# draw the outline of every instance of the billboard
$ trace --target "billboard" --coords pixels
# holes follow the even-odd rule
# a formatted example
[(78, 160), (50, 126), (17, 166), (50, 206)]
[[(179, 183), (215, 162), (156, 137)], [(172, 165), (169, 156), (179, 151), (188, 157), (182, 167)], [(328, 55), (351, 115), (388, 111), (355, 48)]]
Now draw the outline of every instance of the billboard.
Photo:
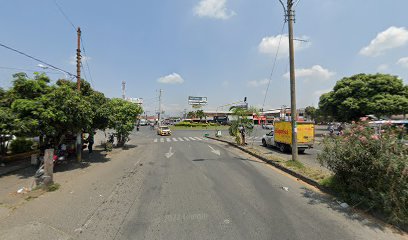
[(138, 104), (143, 104), (143, 98), (127, 98), (127, 101)]
[(189, 96), (188, 99), (188, 104), (191, 105), (206, 105), (207, 103), (207, 97), (201, 97)]

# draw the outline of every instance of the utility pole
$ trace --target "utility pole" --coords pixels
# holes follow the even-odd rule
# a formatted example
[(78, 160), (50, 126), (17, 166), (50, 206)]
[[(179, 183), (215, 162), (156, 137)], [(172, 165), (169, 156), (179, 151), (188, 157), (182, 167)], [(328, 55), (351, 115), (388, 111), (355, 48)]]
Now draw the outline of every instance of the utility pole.
[[(81, 86), (81, 76), (80, 78), (81, 72), (81, 52), (80, 48), (81, 44), (80, 40), (81, 38), (81, 31), (79, 27), (78, 26), (77, 33), (77, 78), (77, 91), (81, 94), (80, 90)], [(82, 160), (82, 131), (79, 131), (77, 134), (76, 145), (76, 157), (78, 162), (81, 162)]]
[(126, 98), (126, 81), (122, 81), (122, 97), (124, 101)]
[(159, 105), (158, 120), (158, 126), (162, 125), (161, 124), (161, 110), (162, 112), (161, 107), (161, 101), (162, 89), (160, 89), (159, 94)]
[(294, 4), (293, 0), (287, 0), (287, 5), (286, 9), (282, 1), (283, 0), (279, 0), (284, 8), (285, 14), (285, 21), (288, 21), (289, 43), (289, 49), (290, 71), (290, 86), (291, 108), (291, 115), (292, 137), (292, 160), (295, 161), (298, 159), (297, 138), (297, 120), (296, 97), (296, 88), (295, 75), (294, 54), (294, 47), (293, 40), (294, 42), (293, 31), (293, 24), (295, 21), (295, 12), (293, 9), (293, 4)]

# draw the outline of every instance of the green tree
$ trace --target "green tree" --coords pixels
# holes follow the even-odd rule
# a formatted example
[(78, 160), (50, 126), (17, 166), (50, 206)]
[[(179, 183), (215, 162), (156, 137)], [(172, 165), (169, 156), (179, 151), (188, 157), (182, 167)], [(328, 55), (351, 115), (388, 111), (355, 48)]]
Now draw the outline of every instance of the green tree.
[(203, 110), (197, 110), (195, 114), (197, 118), (198, 117), (200, 120), (201, 123), (202, 118), (206, 117), (206, 116)]
[(384, 116), (389, 116), (395, 114), (404, 114), (408, 112), (408, 105), (407, 86), (404, 86), (402, 79), (388, 74), (358, 74), (353, 76), (344, 78), (337, 82), (334, 88), (331, 92), (324, 94), (320, 97), (319, 106), (323, 114), (332, 116), (335, 120), (344, 121), (358, 120), (359, 118), (369, 114), (373, 114), (379, 117)]
[(107, 106), (109, 110), (109, 120), (108, 127), (114, 129), (116, 133), (118, 141), (118, 146), (123, 146), (126, 142), (130, 133), (134, 128), (136, 122), (136, 118), (144, 111), (139, 105), (117, 98), (108, 101)]
[(187, 113), (187, 117), (191, 119), (191, 118), (195, 118), (196, 116), (196, 112), (192, 111), (191, 111)]
[(311, 118), (309, 119), (315, 120), (316, 118), (316, 112), (317, 114), (316, 108), (312, 106), (309, 106), (305, 108), (305, 114), (309, 117)]
[[(246, 132), (249, 136), (252, 132), (253, 128), (253, 120), (248, 118), (248, 116), (252, 116), (252, 114), (260, 115), (259, 114), (259, 110), (253, 107), (246, 109), (232, 106), (230, 109), (232, 111), (232, 115), (236, 117), (236, 120), (231, 121), (231, 123), (229, 129), (229, 133), (230, 135), (235, 137), (236, 143), (241, 145), (245, 145), (245, 134)], [(240, 127), (244, 129), (244, 131), (240, 131)]]

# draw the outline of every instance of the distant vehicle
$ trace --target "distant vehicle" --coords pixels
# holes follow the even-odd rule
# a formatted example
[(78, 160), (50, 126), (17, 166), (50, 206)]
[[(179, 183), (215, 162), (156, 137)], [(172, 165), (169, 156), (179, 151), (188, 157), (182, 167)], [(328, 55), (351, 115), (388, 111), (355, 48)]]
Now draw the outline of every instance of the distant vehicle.
[(263, 124), (262, 127), (264, 129), (274, 130), (274, 126), (271, 124)]
[(148, 121), (145, 119), (140, 119), (139, 121), (139, 125), (144, 126), (148, 125)]
[(171, 135), (171, 131), (169, 127), (167, 126), (159, 126), (157, 130), (157, 134), (162, 136), (167, 135)]
[[(280, 122), (275, 122), (274, 130), (263, 136), (262, 141), (263, 146), (273, 146), (279, 148), (280, 152), (285, 152), (291, 150), (292, 136), (291, 122), (282, 121)], [(314, 142), (315, 133), (314, 124), (309, 122), (297, 122), (297, 141), (298, 145), (297, 145), (299, 153), (304, 153), (306, 149), (313, 148)]]
[(223, 125), (227, 125), (229, 121), (228, 116), (214, 116), (214, 123), (217, 123)]

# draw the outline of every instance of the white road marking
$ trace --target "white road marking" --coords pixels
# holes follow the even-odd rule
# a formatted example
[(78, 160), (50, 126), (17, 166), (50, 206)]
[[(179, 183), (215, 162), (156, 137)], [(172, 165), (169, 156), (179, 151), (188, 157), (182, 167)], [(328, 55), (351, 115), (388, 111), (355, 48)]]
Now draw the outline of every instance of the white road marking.
[(220, 150), (216, 150), (212, 147), (209, 145), (208, 145), (211, 150), (211, 152), (212, 152), (218, 155), (219, 157), (220, 155)]
[(175, 138), (173, 138), (171, 139), (175, 142), (179, 141)]
[(160, 142), (162, 142), (163, 144), (164, 140), (163, 138), (162, 138), (160, 138)]
[(154, 140), (155, 143), (159, 141), (158, 140), (156, 137)]
[(186, 137), (183, 138), (187, 141), (191, 141)]
[(195, 137), (197, 140), (201, 140), (202, 142), (203, 139), (199, 137)]
[(174, 155), (174, 152), (172, 152), (172, 147), (170, 147), (169, 150), (169, 152), (165, 154), (165, 155), (167, 159)]
[(171, 139), (170, 138), (166, 138), (167, 143), (168, 142), (171, 142)]
[(194, 141), (197, 140), (195, 138), (191, 137), (188, 138)]
[(179, 137), (179, 139), (178, 137), (179, 141), (185, 141), (183, 139)]

